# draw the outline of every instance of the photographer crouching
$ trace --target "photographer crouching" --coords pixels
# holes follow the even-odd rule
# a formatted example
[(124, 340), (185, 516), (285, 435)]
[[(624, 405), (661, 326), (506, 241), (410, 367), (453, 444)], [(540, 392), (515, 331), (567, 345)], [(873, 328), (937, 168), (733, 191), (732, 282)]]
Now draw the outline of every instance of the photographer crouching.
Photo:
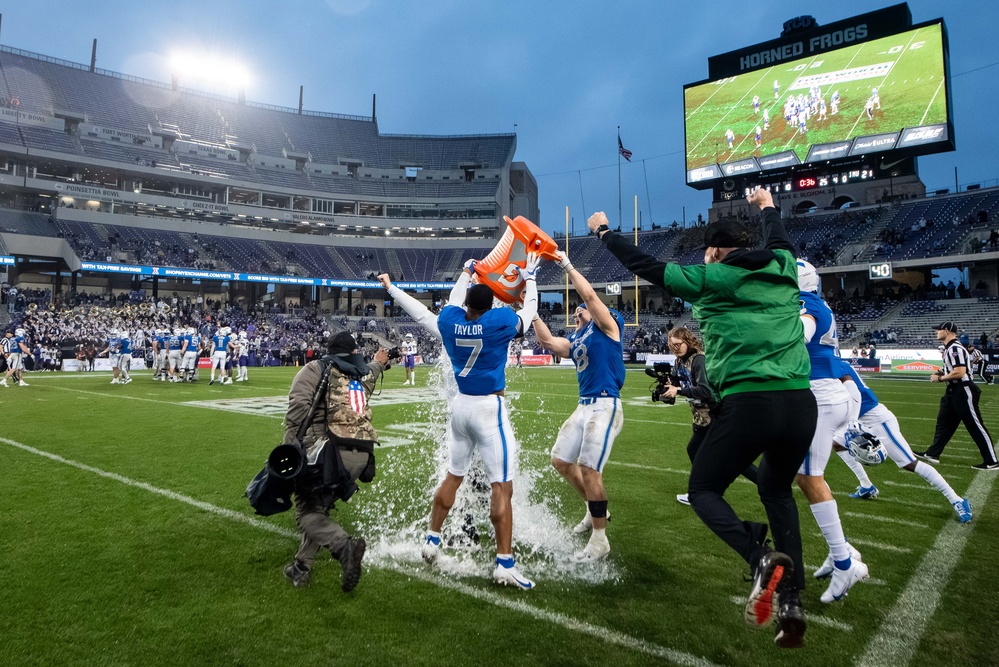
[[(697, 452), (707, 433), (711, 420), (710, 411), (716, 407), (714, 394), (707, 380), (705, 369), (705, 358), (701, 343), (691, 331), (684, 327), (677, 327), (668, 332), (668, 347), (676, 357), (677, 367), (669, 386), (662, 392), (660, 400), (669, 404), (674, 403), (677, 395), (685, 396), (693, 415), (692, 435), (687, 447), (688, 458), (693, 462)], [(751, 464), (741, 475), (757, 484), (757, 467)], [(688, 493), (676, 495), (677, 501), (689, 506)]]
[[(313, 401), (317, 404), (311, 423), (300, 440), (305, 454), (306, 466), (294, 479), (294, 494), (297, 525), (301, 534), (301, 543), (293, 561), (284, 568), (284, 575), (297, 587), (309, 585), (315, 557), (325, 547), (342, 566), (342, 590), (348, 592), (357, 587), (361, 574), (361, 564), (366, 548), (365, 538), (352, 538), (328, 515), (336, 500), (346, 501), (357, 489), (355, 481), (370, 482), (374, 476), (374, 445), (377, 437), (372, 422), (368, 399), (379, 376), (389, 365), (389, 352), (381, 347), (370, 362), (365, 362), (353, 337), (346, 331), (329, 338), (326, 356), (308, 363), (296, 375), (291, 386), (285, 424), (284, 444), (293, 445), (299, 441), (299, 428), (313, 410)], [(324, 376), (329, 378), (325, 396), (321, 396)]]

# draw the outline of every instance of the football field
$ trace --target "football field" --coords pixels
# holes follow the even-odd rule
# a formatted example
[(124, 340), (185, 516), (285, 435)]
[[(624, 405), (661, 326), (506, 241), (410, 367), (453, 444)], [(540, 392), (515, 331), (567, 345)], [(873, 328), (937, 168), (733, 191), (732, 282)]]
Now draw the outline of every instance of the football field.
[[(403, 369), (392, 368), (371, 404), (381, 440), (377, 477), (335, 513), (348, 532), (368, 539), (362, 583), (350, 595), (340, 592), (340, 564), (320, 556), (309, 588), (295, 589), (281, 575), (298, 545), (292, 513), (257, 518), (241, 494), (283, 432), (282, 420), (294, 368), (250, 369), (250, 382), (227, 386), (154, 382), (141, 371), (130, 385), (110, 385), (108, 373), (30, 374), (27, 388), (0, 388), (0, 470), (0, 576), (4, 602), (0, 622), (0, 665), (610, 665), (939, 665), (999, 665), (994, 629), (999, 613), (999, 583), (994, 573), (999, 540), (997, 473), (974, 471), (981, 456), (961, 427), (937, 468), (958, 492), (973, 499), (975, 519), (963, 526), (941, 494), (890, 461), (869, 471), (882, 496), (874, 500), (850, 500), (857, 479), (834, 455), (826, 472), (849, 540), (862, 553), (872, 578), (854, 587), (846, 601), (824, 606), (818, 599), (826, 584), (810, 578), (828, 550), (800, 493), (798, 497), (809, 585), (801, 597), (810, 621), (803, 651), (776, 650), (771, 629), (752, 632), (741, 618), (749, 568), (674, 497), (686, 490), (691, 412), (682, 401), (672, 406), (650, 403), (646, 375), (629, 370), (622, 400), (626, 422), (605, 470), (611, 510), (609, 559), (594, 565), (571, 565), (569, 556), (586, 542), (571, 531), (585, 508), (547, 462), (556, 431), (576, 405), (577, 386), (573, 369), (508, 369), (511, 417), (522, 448), (514, 502), (514, 549), (522, 571), (538, 585), (528, 593), (495, 586), (489, 579), (494, 550), (484, 498), (472, 488), (445, 525), (446, 558), (439, 571), (422, 564), (418, 553), (443, 455), (440, 443), (446, 414), (436, 371), (419, 367), (417, 387), (403, 387)], [(917, 450), (930, 444), (941, 386), (918, 380), (872, 379), (870, 386), (900, 419), (903, 433)], [(740, 517), (766, 521), (753, 485), (739, 479), (727, 493)], [(994, 434), (999, 428), (999, 387), (983, 387), (981, 410)]]
[[(946, 122), (946, 88), (941, 50), (942, 33), (936, 24), (915, 30), (689, 88), (685, 92), (687, 169), (794, 150), (801, 162), (805, 160), (811, 145), (843, 141), (857, 137), (898, 131), (902, 128)], [(811, 86), (819, 86), (828, 108), (825, 120), (814, 114), (808, 120), (806, 133), (801, 133), (797, 124), (789, 125), (784, 116), (784, 106), (789, 94), (808, 96)], [(869, 120), (865, 107), (873, 88), (878, 88), (881, 108), (873, 110), (873, 118)], [(832, 114), (831, 97), (837, 90), (840, 96), (838, 113)], [(730, 149), (726, 138), (726, 130), (732, 130), (735, 138)], [(756, 147), (756, 127), (762, 128), (761, 145)], [(764, 129), (763, 110), (769, 112), (769, 129)], [(754, 95), (760, 98), (759, 111), (753, 108)], [(775, 98), (774, 81), (780, 86)]]

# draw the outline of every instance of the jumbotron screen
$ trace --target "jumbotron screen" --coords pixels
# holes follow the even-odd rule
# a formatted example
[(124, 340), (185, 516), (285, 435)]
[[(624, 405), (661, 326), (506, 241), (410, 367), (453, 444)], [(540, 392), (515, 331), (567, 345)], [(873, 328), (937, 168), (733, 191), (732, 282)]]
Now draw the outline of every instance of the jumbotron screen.
[(949, 118), (945, 35), (940, 20), (897, 34), (722, 79), (684, 86), (687, 184), (705, 186), (713, 180), (808, 164), (896, 150), (911, 154), (933, 152), (953, 148)]

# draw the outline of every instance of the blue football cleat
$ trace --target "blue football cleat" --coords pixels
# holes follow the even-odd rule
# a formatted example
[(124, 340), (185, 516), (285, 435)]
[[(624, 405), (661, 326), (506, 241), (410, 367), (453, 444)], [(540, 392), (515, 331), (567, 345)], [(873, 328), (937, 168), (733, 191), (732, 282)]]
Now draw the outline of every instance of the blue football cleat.
[(958, 516), (961, 523), (967, 523), (971, 521), (973, 517), (970, 501), (966, 499), (962, 499), (952, 505)]
[(857, 490), (849, 495), (850, 498), (857, 499), (871, 499), (875, 498), (880, 494), (876, 486), (873, 485), (868, 487), (858, 486)]

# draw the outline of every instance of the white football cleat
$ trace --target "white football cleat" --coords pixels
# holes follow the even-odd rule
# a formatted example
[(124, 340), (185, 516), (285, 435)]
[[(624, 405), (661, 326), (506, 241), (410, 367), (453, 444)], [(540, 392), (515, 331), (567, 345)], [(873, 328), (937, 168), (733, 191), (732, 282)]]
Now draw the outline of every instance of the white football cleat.
[(435, 538), (429, 535), (427, 535), (424, 540), (421, 550), (421, 554), (424, 561), (429, 564), (434, 564), (439, 556), (440, 550), (440, 537)]
[(854, 584), (869, 579), (869, 570), (866, 564), (858, 560), (851, 560), (851, 566), (846, 570), (842, 570), (834, 568), (832, 575), (830, 584), (826, 591), (820, 596), (820, 600), (824, 603), (830, 603), (841, 600), (845, 597)]
[(680, 503), (684, 505), (690, 506), (690, 502), (689, 499), (688, 494), (684, 493), (684, 494), (676, 494), (676, 500)]
[(6, 387), (10, 387), (9, 386), (6, 381), (6, 378), (0, 380), (0, 386)]
[(114, 379), (109, 383), (112, 384), (118, 384), (120, 383), (118, 379)]
[(22, 387), (26, 387), (30, 386), (29, 384), (22, 380), (17, 383), (17, 385)]
[[(573, 532), (577, 534), (582, 534), (592, 529), (592, 516), (588, 511), (583, 519), (573, 528)], [(610, 522), (611, 514), (608, 510), (606, 517), (606, 520)]]
[(133, 381), (131, 377), (127, 377), (122, 384), (127, 384)]
[(609, 541), (605, 540), (595, 543), (592, 539), (582, 551), (576, 553), (573, 557), (573, 561), (577, 563), (589, 563), (606, 558), (610, 551)]
[(526, 578), (519, 572), (515, 566), (507, 567), (497, 564), (493, 574), (493, 581), (504, 586), (508, 585), (513, 586), (521, 590), (529, 590), (535, 587), (534, 582)]
[[(834, 561), (832, 554), (829, 554), (820, 568), (816, 570), (813, 576), (817, 579), (823, 579), (831, 576), (835, 568)], [(862, 557), (859, 551), (855, 549), (852, 545), (848, 545), (850, 552), (850, 556), (852, 560), (861, 561)]]

